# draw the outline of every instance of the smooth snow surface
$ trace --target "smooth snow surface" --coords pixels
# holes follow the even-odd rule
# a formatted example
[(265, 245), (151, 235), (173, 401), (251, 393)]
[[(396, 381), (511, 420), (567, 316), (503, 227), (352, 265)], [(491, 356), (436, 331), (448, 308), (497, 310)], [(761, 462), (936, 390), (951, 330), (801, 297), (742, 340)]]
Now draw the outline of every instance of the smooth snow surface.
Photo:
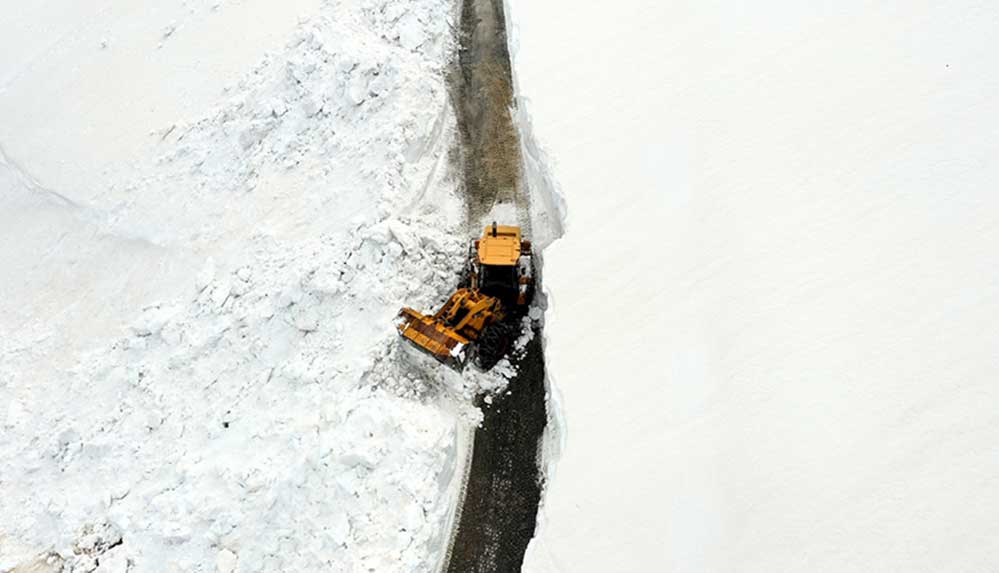
[(547, 489), (540, 534), (529, 551), (525, 572), (689, 571), (990, 571), (999, 561), (999, 458), (994, 454), (999, 434), (999, 183), (999, 8), (990, 2), (776, 2), (765, 4), (631, 0), (615, 3), (511, 0), (519, 94), (530, 100), (530, 116), (569, 207), (568, 233), (545, 253), (545, 283), (550, 295), (546, 355), (567, 427), (563, 451)]
[(277, 3), (266, 0), (172, 0), (142, 4), (125, 0), (102, 0), (91, 2), (12, 2), (4, 2), (0, 54), (0, 135), (29, 170), (47, 183), (68, 193), (84, 195), (105, 183), (107, 170), (117, 171), (149, 154), (147, 144), (156, 142), (148, 132), (169, 127), (170, 122), (186, 119), (209, 108), (226, 85), (239, 79), (268, 51), (280, 50), (301, 20), (317, 14), (321, 0), (293, 0)]
[(443, 77), (453, 52), (452, 3), (441, 0), (298, 1), (279, 4), (249, 1), (163, 2), (147, 7), (111, 1), (92, 6), (27, 4), (6, 10), (0, 33), (0, 370), (0, 571), (432, 571), (438, 566), (448, 543), (445, 527), (456, 500), (465, 428), (477, 418), (468, 397), (503, 390), (509, 362), (492, 373), (459, 376), (399, 350), (392, 319), (402, 304), (430, 309), (452, 290), (466, 249), (463, 205), (447, 170), (455, 123)]

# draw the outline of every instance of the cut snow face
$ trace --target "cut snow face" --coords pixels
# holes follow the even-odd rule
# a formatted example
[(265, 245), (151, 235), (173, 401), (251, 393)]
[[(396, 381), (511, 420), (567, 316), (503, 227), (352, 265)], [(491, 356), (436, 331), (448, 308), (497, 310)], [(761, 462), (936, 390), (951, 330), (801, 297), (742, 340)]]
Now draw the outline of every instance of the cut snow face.
[[(444, 530), (455, 496), (457, 421), (477, 419), (466, 403), (478, 393), (502, 391), (510, 364), (462, 377), (403, 354), (391, 321), (402, 304), (433, 308), (453, 289), (465, 250), (465, 207), (446, 171), (455, 126), (443, 79), (451, 52), (450, 3), (439, 0), (358, 3), (324, 2), (315, 17), (299, 26), (285, 49), (268, 55), (202, 116), (172, 119), (150, 134), (154, 154), (77, 199), (62, 201), (7, 158), (0, 166), (0, 214), (14, 213), (21, 226), (5, 227), (0, 259), (19, 271), (2, 276), (4, 340), (0, 341), (0, 480), (0, 569), (261, 571), (428, 571), (436, 568), (446, 542)], [(164, 51), (185, 32), (181, 24), (163, 37)], [(20, 251), (29, 239), (43, 256), (28, 259)]]
[(596, 2), (511, 0), (521, 48), (515, 65), (539, 135), (557, 161), (554, 170), (570, 203), (571, 231), (545, 255), (545, 279), (553, 300), (546, 321), (550, 372), (563, 395), (569, 434), (545, 498), (545, 518), (523, 568), (530, 573), (684, 571), (974, 571), (995, 569), (999, 547), (998, 457), (999, 349), (999, 129), (997, 5), (979, 3), (835, 2), (624, 2), (612, 13)]

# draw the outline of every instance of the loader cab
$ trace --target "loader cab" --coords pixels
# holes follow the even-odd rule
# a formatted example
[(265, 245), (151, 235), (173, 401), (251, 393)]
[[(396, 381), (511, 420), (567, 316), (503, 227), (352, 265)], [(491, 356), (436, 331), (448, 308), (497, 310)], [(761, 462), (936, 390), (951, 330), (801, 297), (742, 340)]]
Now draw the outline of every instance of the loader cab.
[(519, 282), (517, 270), (517, 265), (480, 265), (479, 286), (480, 291), (489, 296), (495, 297), (509, 304), (517, 299), (519, 288)]
[(520, 228), (515, 226), (500, 226), (494, 222), (485, 228), (481, 239), (475, 242), (477, 285), (478, 289), (486, 295), (498, 298), (509, 307), (523, 306), (529, 302), (529, 286), (532, 280), (531, 273), (531, 266), (528, 260), (530, 256), (530, 243), (521, 239)]

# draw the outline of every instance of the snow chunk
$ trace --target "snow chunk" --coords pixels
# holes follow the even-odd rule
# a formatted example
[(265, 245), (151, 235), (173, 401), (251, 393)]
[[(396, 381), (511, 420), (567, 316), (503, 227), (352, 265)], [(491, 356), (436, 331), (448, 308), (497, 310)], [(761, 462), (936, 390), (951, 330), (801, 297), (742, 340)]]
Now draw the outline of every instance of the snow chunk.
[(399, 24), (400, 30), (399, 37), (401, 45), (408, 50), (414, 50), (424, 43), (426, 39), (424, 29), (417, 16), (411, 12), (407, 12), (400, 20)]
[(136, 336), (147, 336), (159, 334), (172, 317), (177, 314), (179, 309), (175, 306), (162, 305), (156, 304), (146, 308), (137, 320), (132, 324), (131, 329)]
[(394, 237), (402, 246), (406, 253), (413, 255), (419, 251), (419, 242), (415, 237), (412, 231), (404, 224), (398, 220), (392, 220), (388, 222), (388, 227)]
[(228, 549), (223, 549), (216, 555), (216, 573), (234, 573), (236, 570), (238, 559), (237, 555)]
[(213, 257), (208, 257), (201, 270), (197, 275), (195, 279), (195, 285), (198, 292), (202, 291), (214, 280), (216, 272), (216, 264)]
[(23, 402), (16, 399), (12, 399), (8, 406), (4, 425), (8, 428), (14, 428), (26, 422), (29, 416), (29, 414)]

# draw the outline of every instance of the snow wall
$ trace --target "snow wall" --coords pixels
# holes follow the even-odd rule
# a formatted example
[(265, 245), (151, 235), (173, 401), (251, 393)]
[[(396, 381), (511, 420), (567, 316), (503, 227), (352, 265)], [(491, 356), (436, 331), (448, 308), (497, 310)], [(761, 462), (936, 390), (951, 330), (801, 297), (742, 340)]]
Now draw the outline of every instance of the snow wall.
[(829, 6), (784, 1), (763, 5), (635, 0), (615, 4), (511, 1), (519, 95), (529, 100), (533, 130), (552, 158), (550, 167), (570, 206), (568, 233), (545, 252), (545, 283), (550, 295), (547, 356), (568, 429), (556, 473), (547, 488), (541, 530), (528, 553), (525, 572), (989, 570), (999, 557), (999, 495), (993, 485), (999, 462), (990, 452), (999, 438), (999, 359), (999, 194), (999, 99), (998, 8), (987, 3), (838, 2)]

